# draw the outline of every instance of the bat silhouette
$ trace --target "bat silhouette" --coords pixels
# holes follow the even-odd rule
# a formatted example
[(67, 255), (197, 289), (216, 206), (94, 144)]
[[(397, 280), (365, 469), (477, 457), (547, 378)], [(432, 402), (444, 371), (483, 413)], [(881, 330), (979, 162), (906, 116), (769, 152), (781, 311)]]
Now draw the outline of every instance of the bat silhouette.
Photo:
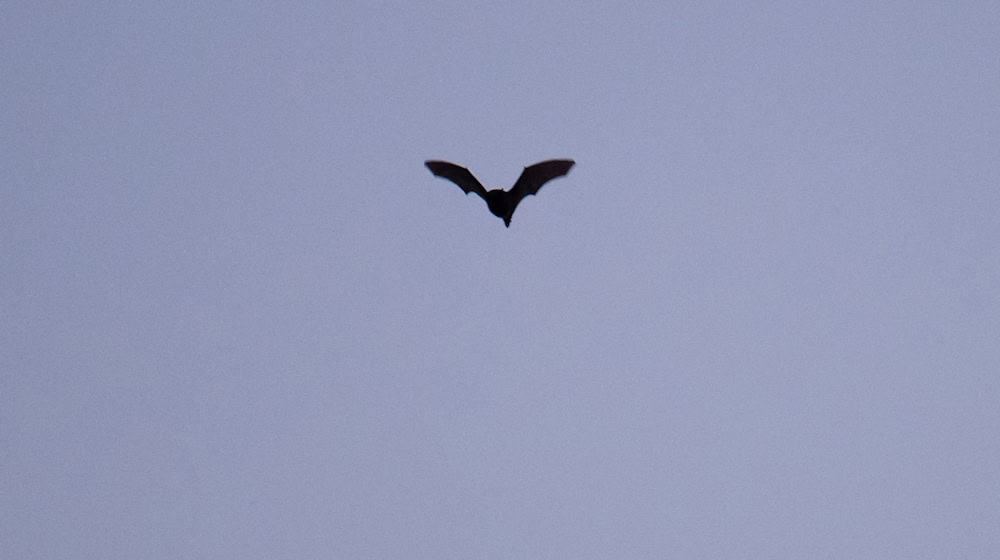
[(491, 212), (504, 220), (505, 226), (509, 227), (512, 216), (517, 206), (525, 196), (536, 194), (545, 183), (553, 179), (566, 175), (575, 162), (567, 159), (554, 159), (537, 163), (524, 168), (523, 172), (510, 190), (495, 189), (487, 191), (468, 169), (449, 162), (434, 160), (425, 161), (425, 165), (436, 176), (450, 180), (459, 186), (466, 194), (473, 192), (485, 200)]

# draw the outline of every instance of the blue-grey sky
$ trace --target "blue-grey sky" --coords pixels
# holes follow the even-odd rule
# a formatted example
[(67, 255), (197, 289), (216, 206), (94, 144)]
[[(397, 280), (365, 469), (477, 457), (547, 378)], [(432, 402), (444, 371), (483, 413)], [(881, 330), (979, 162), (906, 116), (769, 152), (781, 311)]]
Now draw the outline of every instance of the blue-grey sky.
[[(753, 3), (356, 3), (120, 4), (13, 2), (3, 8), (0, 37), (0, 558), (344, 558), (986, 558), (1000, 556), (1000, 10), (997, 2)], [(447, 159), (469, 167), (487, 186), (510, 186), (525, 165), (554, 157), (576, 159), (575, 169), (520, 205), (509, 230), (478, 199), (427, 172), (424, 159)]]

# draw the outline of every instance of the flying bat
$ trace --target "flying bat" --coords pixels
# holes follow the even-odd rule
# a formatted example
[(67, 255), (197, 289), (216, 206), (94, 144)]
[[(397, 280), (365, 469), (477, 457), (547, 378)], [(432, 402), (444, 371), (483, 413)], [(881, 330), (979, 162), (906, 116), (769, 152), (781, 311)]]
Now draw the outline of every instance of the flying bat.
[(468, 169), (449, 162), (434, 160), (425, 161), (425, 165), (436, 176), (450, 180), (459, 186), (466, 194), (475, 193), (485, 200), (491, 212), (504, 220), (505, 226), (509, 227), (512, 216), (517, 206), (524, 197), (536, 194), (544, 184), (553, 179), (566, 175), (575, 162), (567, 159), (553, 159), (534, 164), (525, 168), (518, 179), (510, 190), (495, 189), (487, 191)]

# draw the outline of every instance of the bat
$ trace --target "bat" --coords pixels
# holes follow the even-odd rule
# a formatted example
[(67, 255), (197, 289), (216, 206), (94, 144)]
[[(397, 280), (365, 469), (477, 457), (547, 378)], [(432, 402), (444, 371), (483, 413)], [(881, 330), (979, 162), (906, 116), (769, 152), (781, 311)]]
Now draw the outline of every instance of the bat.
[(504, 220), (505, 226), (509, 227), (514, 210), (524, 197), (536, 194), (544, 184), (553, 179), (566, 175), (575, 162), (567, 159), (555, 159), (545, 161), (526, 167), (510, 190), (496, 189), (487, 191), (468, 169), (449, 162), (434, 160), (425, 161), (426, 167), (436, 176), (450, 180), (461, 188), (466, 194), (475, 193), (485, 200), (491, 213)]

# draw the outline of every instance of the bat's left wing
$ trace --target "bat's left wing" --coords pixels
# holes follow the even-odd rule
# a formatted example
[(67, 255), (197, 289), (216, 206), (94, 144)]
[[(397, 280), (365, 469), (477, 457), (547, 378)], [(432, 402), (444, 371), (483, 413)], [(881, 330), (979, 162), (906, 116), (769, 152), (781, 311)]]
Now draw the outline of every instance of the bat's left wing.
[(545, 183), (553, 179), (566, 175), (575, 162), (567, 159), (554, 159), (545, 161), (526, 167), (510, 191), (515, 206), (526, 196), (536, 194)]
[(425, 162), (425, 166), (436, 176), (450, 180), (457, 185), (467, 194), (471, 192), (476, 194), (486, 200), (486, 191), (482, 184), (474, 177), (468, 169), (452, 163), (438, 160), (429, 160)]

